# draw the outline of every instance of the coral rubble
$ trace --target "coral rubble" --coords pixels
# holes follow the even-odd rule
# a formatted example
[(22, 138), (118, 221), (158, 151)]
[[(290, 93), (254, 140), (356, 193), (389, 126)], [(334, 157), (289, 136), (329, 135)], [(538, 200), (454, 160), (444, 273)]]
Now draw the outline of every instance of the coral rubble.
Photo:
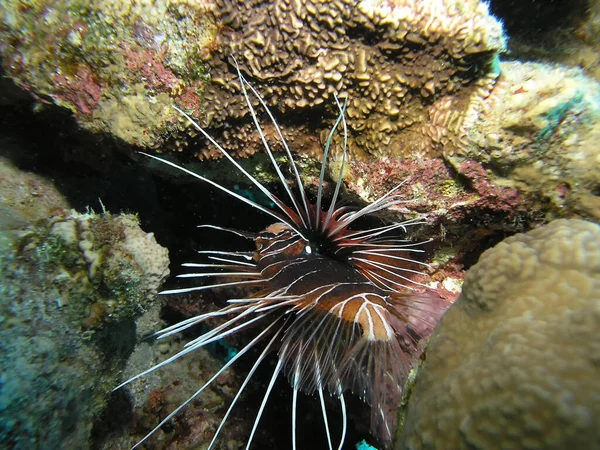
[(538, 229), (511, 237), (484, 253), (465, 278), (462, 295), (446, 314), (430, 341), (426, 359), (419, 373), (410, 399), (402, 433), (396, 445), (396, 449), (472, 449), (517, 448), (539, 449), (596, 448), (600, 445), (600, 436), (597, 419), (600, 414), (600, 369), (598, 363), (600, 348), (597, 332), (600, 322), (600, 225), (572, 218), (556, 221)]

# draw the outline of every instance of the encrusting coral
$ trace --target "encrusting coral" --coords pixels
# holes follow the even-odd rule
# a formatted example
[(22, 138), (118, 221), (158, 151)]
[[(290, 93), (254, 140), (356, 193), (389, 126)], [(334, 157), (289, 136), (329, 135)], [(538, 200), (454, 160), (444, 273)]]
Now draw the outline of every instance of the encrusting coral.
[(555, 221), (544, 227), (511, 237), (484, 253), (465, 278), (462, 295), (448, 311), (430, 341), (426, 359), (417, 377), (396, 449), (484, 449), (517, 448), (537, 449), (600, 448), (598, 421), (600, 414), (600, 341), (597, 334), (600, 324), (600, 225), (572, 218)]
[(171, 107), (174, 101), (185, 108), (196, 105), (206, 83), (207, 72), (202, 57), (215, 38), (216, 26), (209, 16), (212, 5), (210, 1), (179, 0), (148, 2), (134, 2), (118, 0), (99, 0), (83, 2), (76, 0), (43, 0), (27, 2), (10, 0), (0, 3), (0, 54), (5, 71), (20, 87), (32, 93), (43, 103), (53, 102), (72, 111), (79, 124), (93, 131), (111, 134), (128, 143), (144, 147), (160, 146), (174, 127), (176, 114)]
[(519, 189), (523, 194), (533, 193), (528, 208), (533, 211), (548, 211), (551, 217), (579, 216), (596, 220), (600, 220), (600, 198), (597, 193), (600, 182), (600, 149), (597, 144), (600, 137), (600, 83), (585, 76), (580, 69), (572, 69), (544, 64), (513, 62), (501, 63), (502, 74), (489, 97), (477, 106), (481, 113), (470, 122), (465, 145), (457, 152), (448, 152), (444, 157), (462, 174), (466, 173), (461, 166), (467, 161), (480, 163), (490, 168), (490, 178), (495, 185)]
[[(64, 252), (79, 252), (79, 269), (85, 267), (85, 275), (79, 272), (71, 276), (79, 279), (78, 285), (87, 286), (98, 295), (86, 294), (91, 299), (88, 306), (89, 314), (83, 324), (90, 328), (100, 327), (105, 320), (117, 321), (143, 312), (153, 300), (160, 284), (165, 280), (169, 273), (168, 250), (158, 245), (152, 233), (146, 233), (141, 230), (137, 218), (131, 215), (91, 214), (72, 214), (64, 218), (58, 216), (49, 220), (49, 238), (55, 240)], [(69, 296), (73, 296), (73, 289), (69, 288)]]

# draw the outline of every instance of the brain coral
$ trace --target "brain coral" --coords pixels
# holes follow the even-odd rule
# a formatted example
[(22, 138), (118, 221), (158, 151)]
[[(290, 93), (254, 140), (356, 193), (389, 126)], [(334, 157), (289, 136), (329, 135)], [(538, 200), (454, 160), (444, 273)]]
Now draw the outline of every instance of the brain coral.
[(600, 342), (597, 331), (600, 326), (600, 225), (574, 219), (555, 221), (544, 227), (511, 237), (484, 253), (466, 277), (462, 295), (445, 316), (429, 345), (426, 362), (418, 376), (414, 392), (410, 399), (403, 432), (396, 445), (396, 449), (493, 449), (508, 448), (537, 449), (600, 448)]
[[(350, 98), (347, 113), (355, 155), (368, 154), (379, 155), (424, 153), (434, 151), (444, 145), (460, 145), (463, 121), (473, 100), (487, 95), (495, 79), (494, 57), (505, 45), (501, 24), (489, 14), (487, 5), (477, 0), (435, 0), (426, 2), (414, 0), (312, 0), (303, 2), (297, 0), (251, 1), (217, 0), (215, 12), (221, 31), (218, 37), (220, 53), (211, 63), (211, 81), (205, 93), (206, 114), (203, 119), (204, 126), (228, 126), (223, 135), (226, 148), (247, 154), (259, 149), (260, 142), (248, 126), (238, 125), (234, 120), (247, 114), (244, 101), (236, 86), (236, 75), (229, 63), (231, 53), (237, 58), (243, 72), (266, 98), (268, 103), (286, 116), (282, 120), (295, 149), (318, 152), (321, 145), (315, 140), (294, 141), (300, 131), (308, 126), (309, 134), (326, 136), (328, 124), (337, 116), (332, 94)], [(316, 123), (306, 124), (308, 110)], [(208, 149), (203, 156), (213, 156)]]

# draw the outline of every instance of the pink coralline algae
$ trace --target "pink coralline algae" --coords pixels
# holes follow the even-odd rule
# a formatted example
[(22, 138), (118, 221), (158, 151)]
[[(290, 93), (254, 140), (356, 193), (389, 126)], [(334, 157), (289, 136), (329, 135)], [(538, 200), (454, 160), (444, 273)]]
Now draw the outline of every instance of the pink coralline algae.
[(172, 95), (178, 95), (183, 90), (183, 83), (174, 73), (171, 69), (164, 65), (164, 61), (166, 53), (166, 47), (157, 52), (157, 51), (146, 49), (138, 51), (133, 50), (128, 46), (126, 46), (124, 53), (126, 67), (134, 76), (139, 78), (149, 90), (167, 91)]
[(518, 190), (514, 188), (504, 188), (497, 185), (490, 181), (488, 174), (482, 164), (475, 161), (470, 160), (464, 162), (459, 165), (459, 174), (468, 179), (470, 185), (480, 197), (476, 202), (477, 207), (498, 212), (505, 212), (509, 217), (518, 210), (522, 200)]
[(509, 219), (523, 210), (523, 197), (517, 189), (497, 186), (490, 179), (482, 164), (473, 160), (464, 161), (455, 168), (442, 158), (416, 159), (383, 159), (373, 162), (353, 162), (350, 177), (349, 186), (363, 198), (369, 200), (383, 194), (404, 180), (404, 185), (400, 188), (407, 200), (400, 208), (403, 213), (426, 213), (430, 223), (460, 221), (467, 215), (478, 215), (502, 213)]
[(73, 105), (76, 113), (81, 113), (87, 115), (92, 115), (100, 101), (104, 84), (95, 77), (88, 66), (80, 66), (76, 73), (72, 75), (58, 74), (54, 77), (56, 90), (53, 96), (57, 101), (68, 104)]

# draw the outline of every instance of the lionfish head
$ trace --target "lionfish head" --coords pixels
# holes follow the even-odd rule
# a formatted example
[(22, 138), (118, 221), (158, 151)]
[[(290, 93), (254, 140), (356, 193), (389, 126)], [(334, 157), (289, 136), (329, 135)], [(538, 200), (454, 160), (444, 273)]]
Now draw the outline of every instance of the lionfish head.
[[(143, 442), (197, 396), (224, 371), (255, 346), (261, 346), (261, 351), (224, 416), (209, 447), (213, 446), (229, 415), (244, 389), (269, 352), (277, 352), (277, 361), (247, 442), (249, 448), (277, 376), (284, 374), (292, 387), (292, 448), (296, 449), (297, 397), (299, 392), (317, 395), (321, 405), (328, 447), (341, 449), (346, 436), (347, 420), (345, 396), (348, 391), (364, 400), (371, 408), (371, 431), (385, 447), (391, 444), (395, 426), (395, 412), (400, 400), (404, 383), (422, 348), (422, 341), (429, 335), (448, 305), (434, 296), (415, 292), (413, 288), (420, 285), (413, 278), (425, 264), (413, 257), (422, 243), (410, 242), (401, 236), (409, 227), (423, 223), (417, 219), (365, 229), (356, 226), (356, 220), (405, 201), (397, 193), (399, 185), (371, 204), (358, 208), (339, 207), (338, 203), (347, 151), (347, 125), (344, 117), (345, 105), (335, 99), (340, 112), (326, 143), (316, 199), (313, 203), (306, 193), (290, 150), (273, 115), (259, 94), (245, 79), (236, 64), (240, 86), (259, 134), (288, 199), (285, 203), (254, 178), (187, 114), (179, 110), (232, 164), (274, 204), (274, 208), (267, 208), (213, 181), (159, 157), (146, 155), (178, 169), (273, 217), (276, 221), (258, 234), (235, 232), (255, 241), (254, 252), (203, 251), (209, 262), (183, 264), (195, 270), (180, 277), (215, 280), (190, 287), (167, 291), (162, 294), (172, 294), (226, 287), (246, 287), (247, 297), (228, 300), (227, 307), (188, 319), (157, 332), (159, 340), (215, 317), (225, 318), (223, 323), (187, 344), (183, 351), (126, 381), (120, 387), (161, 367), (201, 347), (246, 329), (259, 330), (250, 341), (189, 399), (173, 411), (135, 446)], [(255, 104), (262, 106), (277, 131), (295, 180), (297, 193), (293, 192), (276, 162), (258, 121)], [(332, 198), (327, 207), (323, 206), (323, 186), (329, 150), (333, 136), (341, 125), (343, 135), (342, 165)], [(326, 393), (338, 399), (342, 415), (342, 428), (336, 440), (330, 428), (324, 397)]]

